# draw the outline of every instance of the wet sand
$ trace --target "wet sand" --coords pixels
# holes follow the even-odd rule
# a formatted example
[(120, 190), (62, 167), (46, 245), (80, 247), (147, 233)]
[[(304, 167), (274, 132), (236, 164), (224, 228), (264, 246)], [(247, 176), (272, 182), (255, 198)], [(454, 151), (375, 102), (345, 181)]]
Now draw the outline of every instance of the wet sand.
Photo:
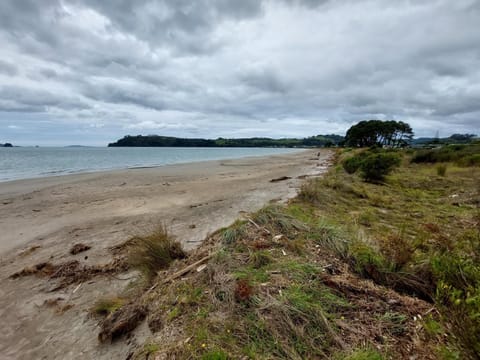
[[(127, 285), (128, 281), (108, 278), (96, 278), (75, 291), (75, 286), (50, 293), (45, 280), (33, 277), (11, 280), (8, 276), (24, 267), (44, 261), (58, 263), (71, 259), (78, 259), (87, 264), (106, 263), (111, 257), (108, 248), (123, 242), (133, 235), (147, 231), (159, 224), (163, 224), (189, 249), (195, 248), (210, 233), (231, 223), (245, 212), (252, 212), (271, 202), (282, 202), (295, 195), (305, 176), (319, 175), (325, 171), (331, 152), (323, 149), (318, 157), (318, 150), (307, 150), (292, 154), (203, 162), (159, 167), (62, 176), (0, 183), (0, 315), (4, 329), (0, 334), (0, 352), (2, 359), (62, 359), (87, 358), (106, 359), (127, 357), (130, 344), (121, 341), (110, 345), (98, 345), (96, 321), (86, 315), (96, 298), (117, 293)], [(74, 306), (60, 315), (42, 305), (44, 301), (55, 297), (62, 297)], [(89, 251), (78, 255), (69, 255), (71, 245), (81, 242), (92, 247)], [(148, 329), (144, 326), (137, 331), (133, 342), (148, 335)], [(288, 179), (274, 182), (269, 181), (282, 177)]]

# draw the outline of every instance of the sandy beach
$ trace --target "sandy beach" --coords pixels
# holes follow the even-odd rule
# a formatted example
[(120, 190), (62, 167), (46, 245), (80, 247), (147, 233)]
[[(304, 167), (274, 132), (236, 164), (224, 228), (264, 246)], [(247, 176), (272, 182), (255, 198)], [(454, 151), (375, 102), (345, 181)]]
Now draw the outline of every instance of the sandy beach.
[[(48, 261), (56, 264), (71, 259), (80, 260), (86, 264), (100, 264), (110, 260), (109, 248), (125, 241), (133, 235), (147, 231), (159, 224), (164, 224), (183, 244), (186, 249), (193, 249), (210, 233), (231, 223), (245, 213), (257, 210), (269, 202), (282, 202), (294, 196), (305, 177), (320, 175), (326, 170), (331, 151), (306, 150), (291, 154), (194, 163), (151, 168), (125, 170), (6, 182), (0, 184), (0, 314), (4, 329), (0, 335), (0, 352), (2, 359), (21, 359), (126, 358), (130, 344), (121, 342), (106, 346), (99, 345), (96, 336), (96, 321), (88, 316), (88, 311), (95, 299), (116, 293), (128, 285), (128, 279), (135, 275), (127, 273), (118, 278), (97, 277), (78, 288), (74, 286), (51, 292), (45, 279), (30, 277), (9, 280), (9, 275), (27, 266)], [(68, 300), (72, 307), (61, 314), (43, 305), (45, 301), (55, 297)], [(69, 249), (76, 243), (88, 244), (92, 249), (77, 255), (69, 255)], [(138, 340), (149, 329), (141, 326), (136, 334)], [(270, 181), (284, 177), (281, 181)]]

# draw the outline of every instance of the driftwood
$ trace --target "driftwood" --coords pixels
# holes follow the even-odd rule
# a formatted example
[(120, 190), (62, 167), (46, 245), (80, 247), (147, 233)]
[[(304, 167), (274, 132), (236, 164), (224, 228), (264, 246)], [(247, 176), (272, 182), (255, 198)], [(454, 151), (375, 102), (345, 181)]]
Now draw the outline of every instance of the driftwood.
[(180, 277), (189, 272), (198, 266), (210, 259), (213, 255), (211, 254), (201, 259), (196, 262), (191, 264), (179, 271), (175, 273), (163, 281), (162, 284), (166, 284)]
[(267, 234), (271, 234), (271, 232), (267, 229), (264, 227), (259, 226), (257, 223), (250, 218), (248, 217), (245, 218), (251, 223), (258, 229), (263, 231)]
[(155, 284), (147, 290), (145, 294), (149, 293), (150, 292), (156, 288), (159, 284), (163, 285), (168, 283), (185, 274), (194, 269), (194, 268), (212, 258), (213, 254), (211, 254), (191, 264), (179, 271), (175, 273), (163, 281)]
[(277, 182), (287, 180), (292, 178), (288, 176), (282, 176), (282, 177), (271, 179), (270, 182)]

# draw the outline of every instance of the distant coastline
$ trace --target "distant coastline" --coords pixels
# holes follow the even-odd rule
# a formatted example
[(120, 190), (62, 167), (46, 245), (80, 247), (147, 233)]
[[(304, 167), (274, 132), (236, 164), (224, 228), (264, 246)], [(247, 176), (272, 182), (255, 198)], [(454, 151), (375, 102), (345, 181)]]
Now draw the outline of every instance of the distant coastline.
[(234, 138), (230, 139), (226, 138), (209, 139), (197, 138), (182, 138), (153, 135), (149, 135), (145, 136), (141, 135), (134, 136), (128, 135), (112, 143), (108, 144), (108, 147), (254, 147), (258, 148), (265, 147), (296, 148), (326, 147), (337, 146), (343, 142), (344, 137), (339, 135), (329, 134), (331, 135), (318, 135), (301, 139), (289, 138), (276, 139), (259, 137), (249, 138)]

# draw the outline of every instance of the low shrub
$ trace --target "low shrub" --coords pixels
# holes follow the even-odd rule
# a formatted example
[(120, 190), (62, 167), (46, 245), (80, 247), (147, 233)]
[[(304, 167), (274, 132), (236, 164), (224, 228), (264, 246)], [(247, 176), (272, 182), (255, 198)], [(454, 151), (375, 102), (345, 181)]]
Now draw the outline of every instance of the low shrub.
[(361, 163), (360, 169), (362, 178), (368, 182), (382, 182), (385, 178), (394, 168), (399, 166), (401, 162), (401, 159), (399, 155), (394, 153), (375, 153), (367, 156)]
[(354, 156), (343, 160), (342, 165), (344, 169), (347, 173), (352, 174), (356, 172), (360, 167), (362, 162), (362, 158), (358, 156)]

